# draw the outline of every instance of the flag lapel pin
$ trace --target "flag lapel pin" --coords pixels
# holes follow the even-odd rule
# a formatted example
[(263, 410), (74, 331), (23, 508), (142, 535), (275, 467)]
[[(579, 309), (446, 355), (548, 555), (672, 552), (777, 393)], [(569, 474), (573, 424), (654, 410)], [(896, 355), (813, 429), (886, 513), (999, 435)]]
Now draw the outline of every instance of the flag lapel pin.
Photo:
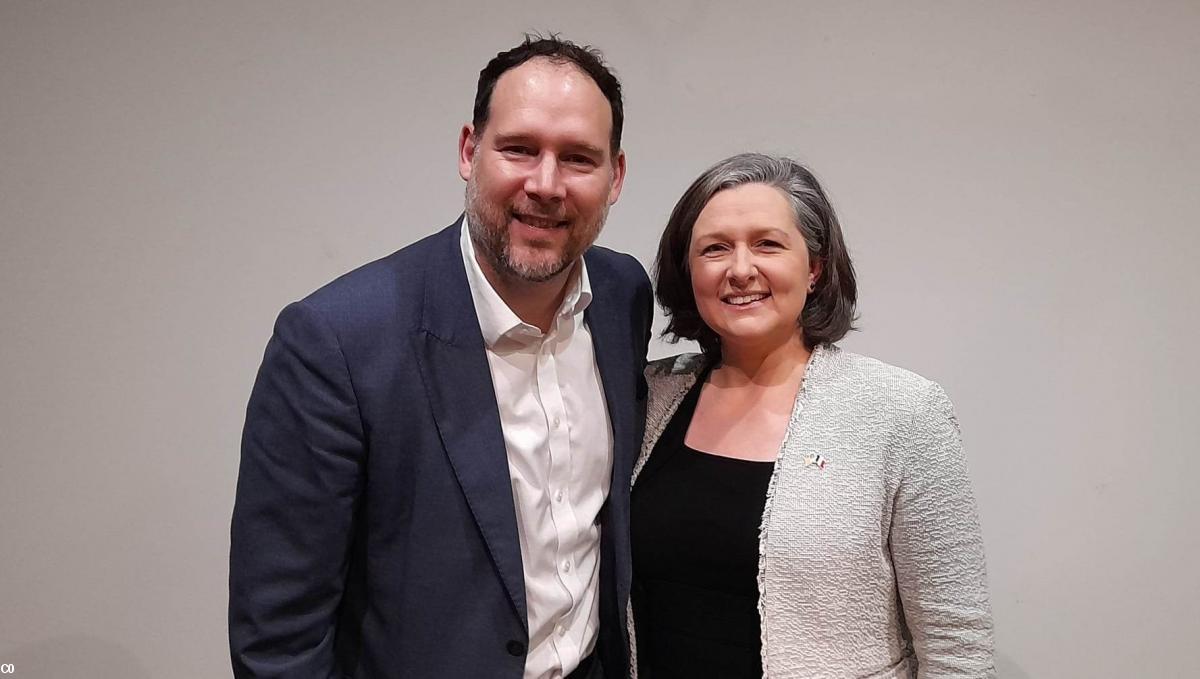
[(824, 469), (826, 464), (826, 460), (821, 454), (806, 454), (803, 458), (803, 462), (804, 466), (814, 466), (820, 469)]

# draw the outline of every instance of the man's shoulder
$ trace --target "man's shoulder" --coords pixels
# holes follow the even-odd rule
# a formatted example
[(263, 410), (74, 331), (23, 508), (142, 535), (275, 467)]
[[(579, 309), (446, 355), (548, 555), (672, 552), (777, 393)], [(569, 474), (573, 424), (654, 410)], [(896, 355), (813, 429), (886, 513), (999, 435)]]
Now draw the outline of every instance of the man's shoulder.
[(394, 314), (417, 308), (424, 292), (426, 273), (442, 260), (456, 253), (457, 231), (455, 224), (423, 238), (388, 255), (363, 265), (342, 275), (319, 288), (301, 300), (299, 304), (312, 308), (334, 324), (368, 320), (381, 313)]
[(653, 294), (649, 278), (639, 261), (630, 255), (599, 246), (592, 246), (584, 255), (591, 286), (595, 296), (590, 312), (593, 321), (600, 319), (616, 320), (619, 316), (627, 320), (632, 319), (635, 336), (645, 336), (648, 341), (652, 319)]
[(631, 255), (604, 247), (594, 245), (587, 250), (584, 257), (591, 276), (613, 277), (619, 280), (634, 283), (648, 282), (647, 274), (638, 260)]

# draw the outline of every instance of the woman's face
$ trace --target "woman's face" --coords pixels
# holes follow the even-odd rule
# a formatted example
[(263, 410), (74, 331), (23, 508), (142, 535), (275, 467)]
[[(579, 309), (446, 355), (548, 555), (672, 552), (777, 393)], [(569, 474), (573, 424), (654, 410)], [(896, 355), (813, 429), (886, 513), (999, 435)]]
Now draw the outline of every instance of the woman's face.
[(809, 286), (820, 273), (819, 262), (810, 262), (806, 243), (797, 226), (789, 201), (779, 189), (761, 184), (747, 184), (718, 192), (705, 206), (694, 225), (688, 255), (692, 287), (698, 311), (704, 322), (721, 338), (722, 344), (767, 345), (789, 341), (798, 331), (798, 320), (805, 303)]

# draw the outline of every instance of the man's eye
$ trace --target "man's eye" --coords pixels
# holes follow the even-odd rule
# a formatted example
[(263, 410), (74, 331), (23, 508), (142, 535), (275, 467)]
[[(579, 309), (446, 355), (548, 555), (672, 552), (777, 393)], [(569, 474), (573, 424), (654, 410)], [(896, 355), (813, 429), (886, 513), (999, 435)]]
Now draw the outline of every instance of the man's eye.
[(591, 166), (595, 165), (595, 161), (591, 157), (580, 155), (569, 155), (564, 160), (569, 163), (576, 165), (584, 165)]
[(771, 240), (763, 240), (759, 242), (759, 246), (763, 248), (777, 249), (783, 247), (781, 243)]
[(503, 149), (504, 152), (509, 154), (526, 156), (533, 155), (533, 152), (531, 148), (524, 146), (508, 146)]

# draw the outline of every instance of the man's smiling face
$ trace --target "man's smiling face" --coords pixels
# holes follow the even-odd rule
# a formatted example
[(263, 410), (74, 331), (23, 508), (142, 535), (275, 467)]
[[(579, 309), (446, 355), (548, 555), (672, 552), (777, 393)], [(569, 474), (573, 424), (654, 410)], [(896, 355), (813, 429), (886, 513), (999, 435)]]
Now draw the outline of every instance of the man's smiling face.
[(609, 102), (594, 81), (575, 66), (537, 57), (504, 73), (496, 83), (489, 106), (489, 118), (482, 132), (465, 126), (459, 138), (460, 175), (467, 181), (466, 210), (473, 243), (483, 266), (502, 278), (533, 282), (547, 282), (566, 271), (598, 237), (610, 207), (619, 197), (624, 175), (624, 154), (613, 155), (610, 145), (612, 115)]

